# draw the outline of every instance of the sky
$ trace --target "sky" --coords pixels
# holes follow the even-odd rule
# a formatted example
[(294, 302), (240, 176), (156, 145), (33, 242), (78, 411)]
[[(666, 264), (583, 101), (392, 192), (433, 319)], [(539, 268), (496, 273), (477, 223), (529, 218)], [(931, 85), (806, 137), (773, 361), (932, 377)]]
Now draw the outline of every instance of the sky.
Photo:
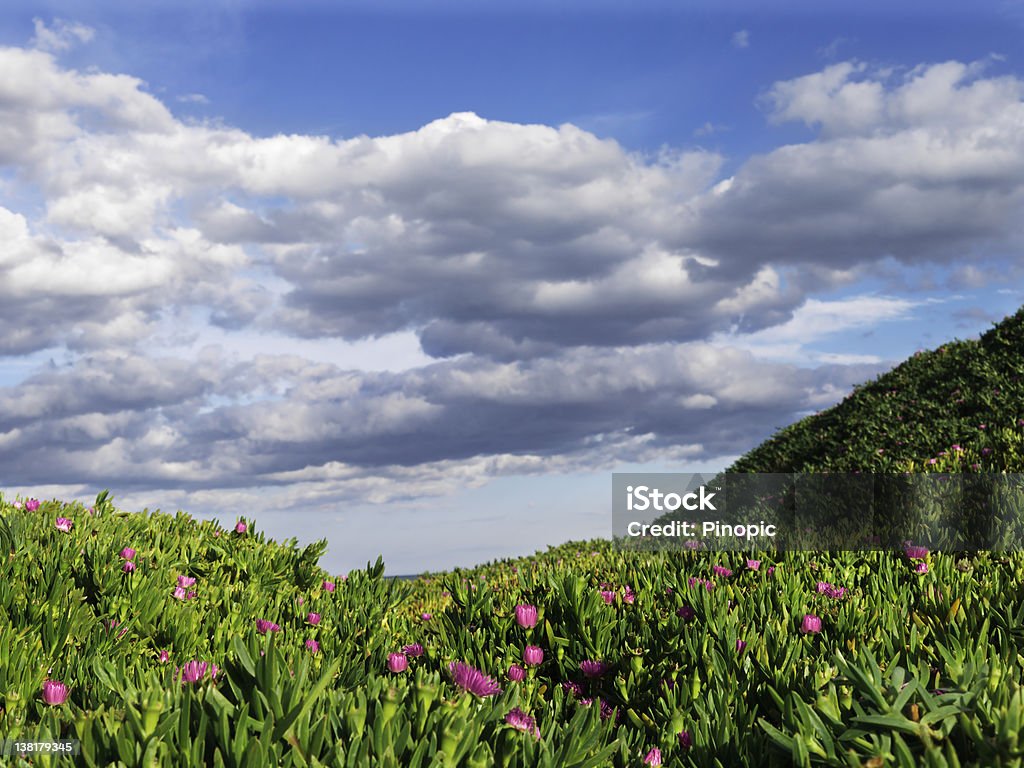
[(15, 496), (88, 501), (107, 488), (121, 509), (181, 510), (230, 525), (243, 516), (272, 538), (330, 542), (323, 566), (339, 574), (382, 555), (392, 575), (466, 566), (611, 533), (611, 473), (717, 471), (791, 421), (825, 408), (914, 352), (954, 338), (973, 338), (1024, 304), (1020, 251), (1024, 227), (1024, 3), (998, 0), (967, 3), (751, 1), (353, 2), (57, 2), (12, 0), (0, 12), (0, 491)]

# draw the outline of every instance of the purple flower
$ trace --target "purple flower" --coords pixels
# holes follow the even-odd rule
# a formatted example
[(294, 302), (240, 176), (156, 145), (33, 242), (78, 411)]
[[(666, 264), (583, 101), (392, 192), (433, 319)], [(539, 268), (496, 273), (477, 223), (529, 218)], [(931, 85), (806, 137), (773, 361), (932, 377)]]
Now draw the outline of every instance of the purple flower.
[(741, 639), (736, 639), (735, 649), (737, 653), (741, 653), (747, 647), (747, 643)]
[(523, 660), (526, 665), (531, 666), (536, 666), (542, 663), (544, 656), (544, 652), (540, 647), (531, 645), (524, 648), (523, 655)]
[(761, 561), (749, 559), (746, 561), (746, 565), (749, 570), (755, 570), (755, 571), (760, 569)]
[(333, 593), (335, 590), (335, 586), (334, 582), (329, 581), (325, 580), (322, 586), (325, 591)]
[(722, 577), (729, 577), (733, 575), (733, 571), (729, 569), (719, 565), (715, 565), (712, 569), (715, 574)]
[(684, 750), (689, 750), (693, 744), (693, 738), (688, 730), (683, 730), (678, 735), (679, 746)]
[(635, 595), (629, 585), (624, 586), (623, 601), (628, 604), (633, 604), (635, 601)]
[(124, 547), (119, 554), (122, 559), (127, 560), (133, 560), (136, 555), (136, 550), (130, 547)]
[(42, 686), (42, 699), (47, 705), (54, 706), (61, 705), (67, 700), (69, 693), (68, 687), (62, 682), (50, 680), (45, 680)]
[(432, 614), (427, 612), (425, 612), (421, 614), (421, 620), (426, 621), (430, 621), (432, 618)]
[(915, 560), (922, 560), (926, 558), (929, 552), (926, 546), (912, 545), (909, 542), (905, 545), (904, 550), (905, 555), (908, 559)]
[(516, 664), (512, 664), (508, 669), (507, 674), (508, 679), (513, 682), (519, 682), (525, 679), (526, 672), (523, 668)]
[(305, 647), (311, 652), (315, 654), (319, 652), (320, 648), (318, 642), (314, 639), (307, 639), (305, 642)]
[(614, 603), (616, 595), (614, 591), (602, 590), (600, 594), (606, 604), (610, 605)]
[(188, 599), (186, 590), (182, 587), (175, 587), (171, 595), (176, 599), (180, 600), (184, 600)]
[(695, 610), (691, 606), (687, 605), (684, 605), (678, 609), (676, 613), (685, 620), (689, 621), (695, 618), (696, 614)]
[(263, 619), (257, 619), (255, 623), (257, 631), (261, 634), (266, 634), (280, 631), (280, 626), (273, 622)]
[(402, 652), (408, 656), (417, 657), (421, 656), (424, 652), (423, 646), (419, 643), (407, 644), (402, 648)]
[(491, 678), (485, 675), (480, 671), (461, 662), (451, 662), (449, 669), (452, 674), (455, 685), (478, 696), (484, 697), (498, 694), (501, 690), (500, 686)]
[(593, 678), (602, 676), (610, 669), (610, 665), (603, 661), (587, 660), (580, 663), (580, 670), (588, 677)]
[(516, 729), (533, 735), (536, 739), (540, 739), (540, 733), (534, 718), (523, 712), (520, 708), (516, 707), (511, 710), (505, 717), (505, 723)]
[(817, 582), (817, 591), (833, 599), (841, 599), (844, 595), (846, 591), (845, 588), (835, 586), (829, 583), (823, 582)]
[(307, 616), (307, 622), (312, 625), (318, 625), (321, 620), (321, 615), (318, 613), (310, 612)]
[(662, 756), (660, 750), (656, 747), (650, 750), (644, 758), (643, 762), (647, 765), (654, 766), (662, 766)]
[(523, 628), (532, 628), (536, 626), (538, 615), (537, 608), (532, 605), (520, 604), (515, 607), (515, 613), (517, 624)]
[(170, 659), (170, 655), (169, 651), (165, 650), (160, 650), (158, 657), (158, 661), (161, 663), (167, 663)]
[(563, 689), (575, 697), (578, 698), (582, 696), (584, 691), (581, 685), (573, 681), (563, 681), (561, 684)]
[(33, 512), (38, 510), (40, 506), (40, 503), (37, 499), (33, 498), (26, 501), (24, 505), (25, 510), (29, 512)]
[(408, 661), (406, 656), (402, 653), (389, 653), (387, 664), (390, 671), (396, 674), (400, 673), (408, 669)]
[(688, 539), (685, 543), (686, 548), (690, 550), (695, 550), (703, 548), (703, 542), (695, 539)]
[(62, 517), (58, 517), (55, 523), (55, 527), (59, 530), (66, 533), (70, 533), (73, 525), (73, 521), (67, 518)]
[(803, 634), (814, 633), (820, 633), (822, 628), (822, 620), (818, 617), (812, 614), (808, 614), (803, 617), (800, 630)]
[(926, 562), (922, 561), (917, 564), (915, 568), (915, 572), (919, 574), (924, 574), (928, 572), (929, 568)]
[(234, 531), (239, 534), (245, 534), (247, 530), (247, 525), (242, 521), (237, 522)]
[(193, 577), (188, 577), (183, 575), (179, 575), (177, 579), (177, 586), (180, 588), (186, 588), (192, 586), (196, 583), (196, 579)]
[(180, 671), (182, 683), (196, 683), (202, 680), (206, 673), (208, 666), (207, 662), (191, 661), (182, 666)]
[(136, 570), (136, 566), (134, 562), (130, 560), (128, 560), (123, 563), (122, 568), (123, 572), (127, 573), (131, 573)]

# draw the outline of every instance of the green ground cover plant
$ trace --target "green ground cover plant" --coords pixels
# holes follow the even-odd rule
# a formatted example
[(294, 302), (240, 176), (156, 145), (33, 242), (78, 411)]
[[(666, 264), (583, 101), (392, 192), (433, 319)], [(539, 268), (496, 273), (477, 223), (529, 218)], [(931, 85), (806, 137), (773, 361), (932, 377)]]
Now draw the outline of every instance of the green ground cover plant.
[[(79, 739), (79, 764), (91, 766), (621, 766), (1021, 766), (1024, 762), (1024, 556), (1015, 551), (935, 551), (912, 541), (888, 550), (812, 552), (627, 552), (606, 541), (574, 542), (534, 555), (407, 581), (386, 579), (382, 561), (346, 574), (327, 574), (318, 565), (327, 543), (272, 542), (246, 518), (227, 526), (187, 515), (120, 511), (105, 492), (91, 505), (27, 498), (3, 498), (0, 513), (0, 736), (29, 740)], [(1018, 473), (1024, 471), (1024, 313), (1018, 313), (976, 341), (956, 342), (915, 356), (830, 409), (782, 430), (731, 467), (734, 472)], [(70, 759), (40, 755), (15, 764), (49, 765)]]

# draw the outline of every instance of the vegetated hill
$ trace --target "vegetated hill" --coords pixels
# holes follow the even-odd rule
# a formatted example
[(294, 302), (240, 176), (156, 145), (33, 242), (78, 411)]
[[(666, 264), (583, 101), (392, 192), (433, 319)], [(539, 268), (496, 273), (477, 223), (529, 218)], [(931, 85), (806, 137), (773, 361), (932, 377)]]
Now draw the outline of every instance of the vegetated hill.
[(838, 405), (788, 426), (738, 460), (727, 472), (762, 473), (871, 471), (881, 473), (912, 471), (1024, 472), (1024, 308), (998, 324), (976, 340), (949, 342), (932, 351), (918, 352), (896, 368), (859, 387)]

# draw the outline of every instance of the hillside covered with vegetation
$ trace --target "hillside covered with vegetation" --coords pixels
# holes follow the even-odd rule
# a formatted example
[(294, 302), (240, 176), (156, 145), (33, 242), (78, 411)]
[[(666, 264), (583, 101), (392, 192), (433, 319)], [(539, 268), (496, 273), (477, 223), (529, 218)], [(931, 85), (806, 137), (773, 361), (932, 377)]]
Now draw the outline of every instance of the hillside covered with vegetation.
[[(0, 500), (0, 604), (0, 736), (50, 745), (57, 739), (78, 739), (78, 757), (22, 753), (20, 765), (157, 766), (541, 766), (553, 768), (616, 766), (1024, 766), (1024, 557), (1019, 553), (940, 553), (910, 542), (896, 551), (761, 553), (693, 551), (646, 553), (618, 551), (607, 541), (566, 544), (536, 555), (408, 581), (386, 580), (382, 562), (345, 574), (328, 574), (317, 565), (326, 543), (269, 542), (251, 519), (220, 524), (184, 513), (121, 512), (104, 492), (90, 505), (21, 497)], [(956, 342), (912, 358), (830, 410), (787, 428), (739, 461), (732, 471), (893, 470), (1019, 471), (1024, 362), (1024, 312), (974, 342)]]

